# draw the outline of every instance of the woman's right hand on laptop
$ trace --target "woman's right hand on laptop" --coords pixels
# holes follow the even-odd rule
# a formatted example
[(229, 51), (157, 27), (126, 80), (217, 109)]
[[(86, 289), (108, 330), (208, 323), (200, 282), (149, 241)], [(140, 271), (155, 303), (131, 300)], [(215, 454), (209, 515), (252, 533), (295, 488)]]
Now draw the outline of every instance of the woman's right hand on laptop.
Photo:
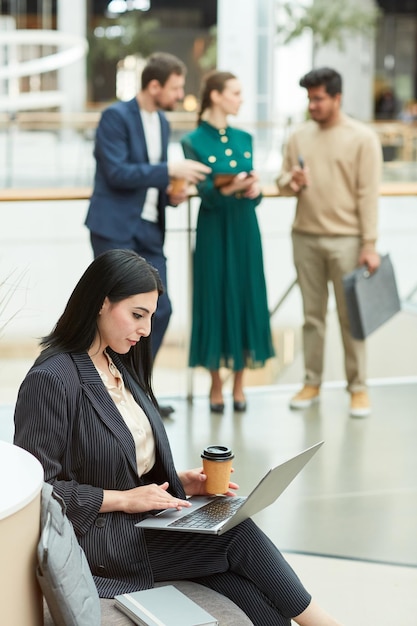
[(192, 505), (188, 501), (173, 496), (167, 491), (170, 483), (166, 482), (160, 485), (151, 484), (124, 491), (104, 490), (103, 495), (103, 501), (100, 510), (103, 513), (117, 511), (122, 511), (129, 514), (138, 513), (143, 513), (154, 510), (176, 509), (180, 510), (184, 507), (189, 507)]

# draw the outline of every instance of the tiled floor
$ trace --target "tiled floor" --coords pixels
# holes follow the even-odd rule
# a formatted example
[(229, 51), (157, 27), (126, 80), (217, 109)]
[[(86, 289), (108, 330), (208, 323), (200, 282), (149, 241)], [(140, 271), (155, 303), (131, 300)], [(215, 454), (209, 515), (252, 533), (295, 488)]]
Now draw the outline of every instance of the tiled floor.
[(416, 612), (417, 604), (415, 591), (417, 587), (417, 568), (398, 567), (364, 562), (291, 554), (286, 554), (287, 558), (317, 601), (341, 621), (344, 626), (415, 626), (417, 622)]

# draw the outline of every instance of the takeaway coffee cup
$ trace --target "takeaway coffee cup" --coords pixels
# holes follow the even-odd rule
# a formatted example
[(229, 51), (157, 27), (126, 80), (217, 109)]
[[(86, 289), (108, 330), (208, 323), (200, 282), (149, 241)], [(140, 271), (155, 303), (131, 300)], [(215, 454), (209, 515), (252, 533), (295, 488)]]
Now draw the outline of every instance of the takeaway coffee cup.
[(212, 445), (205, 448), (201, 456), (203, 460), (203, 471), (207, 475), (206, 486), (207, 493), (212, 494), (225, 494), (229, 489), (229, 485), (230, 477), (234, 455), (231, 449), (224, 446)]
[(172, 193), (176, 194), (180, 193), (184, 191), (186, 187), (186, 182), (185, 178), (172, 178), (170, 181), (171, 186), (172, 190)]

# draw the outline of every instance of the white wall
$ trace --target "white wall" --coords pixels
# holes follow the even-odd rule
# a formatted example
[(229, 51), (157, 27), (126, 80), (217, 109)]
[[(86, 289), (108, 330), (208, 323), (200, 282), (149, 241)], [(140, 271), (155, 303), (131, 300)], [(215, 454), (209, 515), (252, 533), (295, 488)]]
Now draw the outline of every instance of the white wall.
[(255, 103), (257, 55), (256, 28), (252, 27), (257, 23), (257, 10), (256, 3), (251, 0), (218, 0), (217, 46), (217, 68), (222, 71), (231, 71), (242, 81), (244, 101), (239, 114), (239, 119), (253, 121), (256, 117), (256, 107)]
[[(5, 314), (0, 316), (0, 324), (11, 315), (16, 314), (5, 330), (2, 341), (31, 342), (50, 331), (62, 312), (68, 298), (80, 276), (92, 259), (88, 231), (83, 225), (88, 201), (66, 202), (34, 202), (0, 203), (0, 217), (2, 225), (0, 233), (0, 283), (14, 270), (15, 277), (24, 274)], [(290, 233), (295, 205), (293, 198), (273, 198), (263, 200), (257, 212), (263, 239), (264, 261), (270, 308), (274, 307), (295, 277), (292, 259)], [(416, 285), (415, 268), (417, 264), (415, 198), (382, 198), (380, 204), (380, 229), (379, 250), (391, 254), (396, 271), (400, 295), (404, 298)], [(167, 335), (184, 337), (189, 333), (188, 292), (187, 204), (183, 204), (176, 209), (168, 209), (168, 228), (165, 249), (168, 260), (168, 283), (174, 311)], [(272, 322), (275, 327), (299, 327), (302, 320), (301, 304), (297, 287)], [(199, 203), (197, 199), (193, 202), (192, 221), (194, 225)], [(0, 299), (6, 289), (0, 288)]]
[[(66, 96), (65, 102), (61, 109), (66, 112), (80, 112), (85, 109), (87, 97), (86, 68), (86, 58), (82, 59), (70, 65), (63, 68), (58, 71), (58, 82), (59, 88)], [(57, 30), (66, 33), (86, 38), (87, 15), (86, 12), (86, 0), (58, 0), (57, 7)]]
[[(369, 121), (373, 119), (373, 89), (375, 58), (375, 44), (374, 39), (363, 35), (356, 35), (347, 38), (343, 51), (334, 45), (324, 47), (318, 51), (316, 66), (330, 66), (339, 71), (343, 78), (343, 99), (342, 103), (343, 109), (347, 114), (364, 121)], [(362, 7), (375, 5), (374, 0), (360, 0)], [(358, 3), (358, 0), (348, 0), (353, 4)]]
[[(288, 19), (281, 3), (273, 0), (218, 0), (218, 68), (235, 72), (242, 81), (245, 102), (237, 119), (243, 122), (273, 121), (283, 126), (289, 121), (298, 122), (305, 117), (307, 104), (305, 90), (299, 87), (299, 79), (312, 68), (313, 56), (311, 35), (307, 33), (287, 45), (280, 44), (276, 33), (277, 25)], [(323, 47), (317, 55), (315, 66), (327, 65), (339, 70), (344, 79), (344, 110), (358, 119), (372, 120), (373, 100), (374, 43), (363, 36), (347, 37), (345, 49), (341, 51), (334, 45)], [(362, 4), (375, 5), (374, 0), (361, 0)], [(264, 83), (268, 84), (267, 93), (261, 88)], [(264, 118), (261, 112), (265, 109), (270, 113)], [(352, 4), (360, 0), (346, 0)]]
[(253, 0), (218, 0), (217, 69), (234, 72), (242, 82), (244, 102), (239, 113), (238, 119), (243, 122), (263, 121), (269, 119), (271, 115), (273, 91), (271, 87), (274, 75), (273, 68), (274, 8), (274, 0), (261, 0), (257, 2)]
[[(16, 313), (5, 329), (3, 339), (25, 344), (49, 333), (64, 307), (68, 298), (80, 276), (92, 259), (88, 230), (83, 225), (88, 204), (87, 200), (62, 202), (32, 202), (0, 203), (0, 217), (2, 224), (0, 235), (0, 283), (13, 271), (9, 284), (17, 288), (7, 309), (0, 317), (0, 328), (4, 321)], [(165, 250), (168, 260), (168, 277), (169, 289), (173, 304), (173, 314), (168, 333), (186, 336), (189, 324), (188, 313), (188, 274), (187, 205), (183, 204), (176, 209), (170, 207), (167, 212), (168, 229)], [(271, 201), (265, 202), (259, 210), (260, 220), (264, 223), (265, 235), (265, 261), (269, 277), (271, 307), (293, 279), (294, 272), (292, 266), (288, 234), (292, 217), (292, 200)], [(195, 224), (199, 201), (194, 200), (191, 221)], [(8, 290), (4, 285), (0, 290), (0, 297)]]

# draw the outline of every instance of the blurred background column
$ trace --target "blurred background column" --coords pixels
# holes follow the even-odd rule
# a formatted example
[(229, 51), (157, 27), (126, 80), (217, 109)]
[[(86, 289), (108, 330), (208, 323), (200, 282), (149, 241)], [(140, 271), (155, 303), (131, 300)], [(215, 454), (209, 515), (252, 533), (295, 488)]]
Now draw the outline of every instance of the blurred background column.
[[(306, 18), (306, 10), (315, 4), (314, 0), (306, 0), (302, 5), (295, 0), (277, 0), (275, 24), (287, 34), (292, 31), (299, 33), (284, 44), (285, 37), (279, 36), (275, 50), (275, 64), (277, 75), (274, 86), (276, 94), (275, 99), (276, 104), (275, 119), (281, 124), (291, 125), (305, 119), (307, 111), (307, 100), (305, 90), (299, 87), (299, 79), (314, 67), (332, 67), (341, 73), (343, 80), (343, 110), (353, 117), (366, 121), (373, 120), (373, 91), (375, 56), (375, 38), (373, 34), (360, 32), (359, 21), (353, 29), (348, 26), (351, 21), (350, 17), (360, 10), (367, 13), (377, 6), (375, 0), (345, 0), (347, 15), (339, 20), (332, 19), (327, 27), (330, 42), (325, 44), (315, 42), (311, 25), (312, 14), (306, 19), (311, 28), (301, 28), (302, 19)], [(289, 5), (294, 7), (294, 12), (291, 17), (285, 8)], [(322, 25), (316, 22), (317, 33), (323, 33)], [(339, 25), (345, 21), (344, 28)]]
[[(342, 105), (344, 112), (353, 117), (366, 122), (372, 120), (374, 116), (373, 105), (373, 91), (375, 56), (375, 37), (363, 34), (347, 35), (344, 48), (340, 49), (334, 44), (323, 46), (317, 53), (316, 67), (328, 65), (338, 70), (343, 78), (343, 101)], [(372, 0), (347, 0), (347, 3), (353, 6), (358, 5), (364, 8), (368, 6), (375, 6), (376, 2)]]
[(273, 91), (271, 87), (274, 78), (273, 65), (273, 50), (275, 33), (274, 18), (274, 0), (264, 0), (258, 3), (251, 0), (218, 0), (218, 50), (217, 69), (234, 72), (242, 82), (244, 102), (239, 113), (239, 120), (246, 122), (265, 122), (271, 119), (273, 107), (272, 99)]
[[(82, 59), (74, 63), (59, 70), (58, 75), (58, 89), (66, 95), (66, 100), (62, 107), (62, 112), (80, 112), (86, 110), (87, 90), (86, 61), (83, 57)], [(57, 30), (82, 37), (86, 37), (86, 26), (87, 22), (86, 5), (86, 0), (58, 0), (57, 5)]]

